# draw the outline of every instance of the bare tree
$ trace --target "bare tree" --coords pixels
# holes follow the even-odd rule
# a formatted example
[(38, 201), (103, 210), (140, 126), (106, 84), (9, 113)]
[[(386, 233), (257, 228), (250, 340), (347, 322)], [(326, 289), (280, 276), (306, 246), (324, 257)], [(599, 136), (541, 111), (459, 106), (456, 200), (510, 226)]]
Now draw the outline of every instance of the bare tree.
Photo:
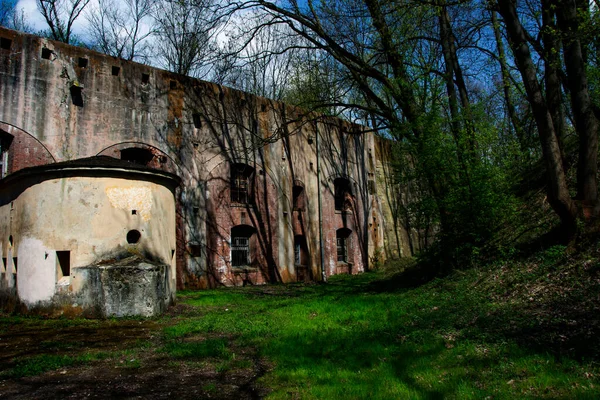
[(16, 7), (18, 2), (13, 0), (14, 1), (4, 1), (0, 2), (0, 25), (8, 28), (17, 30), (29, 33), (33, 32), (33, 28), (28, 23), (23, 9), (18, 10)]
[(202, 69), (208, 64), (208, 58), (214, 48), (214, 37), (221, 22), (215, 13), (215, 5), (212, 0), (166, 0), (159, 3), (155, 9), (154, 16), (156, 23), (156, 48), (157, 56), (161, 58), (160, 62), (166, 69), (181, 74), (199, 77), (207, 72)]
[(36, 0), (37, 7), (48, 25), (50, 38), (59, 41), (67, 43), (71, 43), (73, 36), (73, 25), (84, 9), (88, 5), (91, 0)]
[(89, 26), (88, 30), (91, 38), (93, 47), (104, 53), (127, 60), (134, 60), (146, 63), (150, 47), (149, 37), (153, 34), (153, 28), (146, 25), (152, 22), (149, 17), (155, 5), (155, 0), (126, 0), (122, 1), (110, 0), (98, 0), (98, 8), (88, 9), (86, 16)]
[(16, 10), (16, 1), (4, 1), (0, 2), (0, 26), (8, 26)]

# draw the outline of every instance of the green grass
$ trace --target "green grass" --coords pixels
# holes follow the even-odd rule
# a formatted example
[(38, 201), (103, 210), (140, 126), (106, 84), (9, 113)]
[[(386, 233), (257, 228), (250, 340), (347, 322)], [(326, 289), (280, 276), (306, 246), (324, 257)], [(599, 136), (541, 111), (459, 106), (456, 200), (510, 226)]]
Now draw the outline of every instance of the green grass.
[(48, 371), (56, 370), (77, 365), (81, 365), (89, 363), (93, 361), (102, 360), (108, 357), (107, 353), (98, 352), (96, 353), (84, 353), (78, 356), (47, 354), (42, 354), (23, 359), (17, 362), (13, 368), (4, 373), (5, 376), (15, 378), (39, 375)]
[[(326, 284), (261, 286), (178, 293), (178, 302), (187, 304), (181, 314), (167, 314), (155, 320), (117, 320), (99, 321), (9, 317), (0, 319), (0, 329), (42, 334), (44, 338), (28, 357), (12, 360), (2, 373), (4, 378), (18, 378), (95, 363), (99, 373), (106, 368), (123, 368), (134, 374), (149, 368), (163, 368), (198, 372), (212, 377), (203, 390), (207, 393), (222, 391), (221, 383), (245, 377), (270, 399), (487, 399), (591, 399), (600, 398), (600, 261), (600, 246), (595, 244), (573, 256), (566, 247), (556, 246), (525, 256), (497, 261), (484, 267), (452, 272), (450, 276), (424, 281), (422, 270), (411, 269), (411, 264), (398, 264), (387, 270), (355, 276), (336, 276)], [(113, 343), (106, 351), (94, 352), (83, 339), (91, 331)], [(120, 342), (122, 336), (111, 334), (140, 328), (144, 338)], [(75, 337), (63, 336), (69, 329), (75, 333)]]
[[(218, 357), (233, 353), (235, 348), (254, 348), (256, 356), (271, 362), (272, 368), (258, 382), (271, 389), (269, 398), (421, 399), (436, 398), (478, 399), (487, 398), (600, 398), (599, 369), (595, 363), (578, 360), (535, 342), (526, 341), (528, 329), (534, 331), (541, 323), (528, 312), (528, 301), (498, 301), (494, 293), (536, 282), (558, 258), (558, 249), (553, 249), (546, 261), (539, 263), (543, 271), (525, 269), (510, 275), (513, 279), (497, 285), (493, 283), (494, 270), (458, 272), (448, 278), (435, 280), (418, 287), (402, 287), (401, 282), (373, 273), (355, 277), (333, 277), (328, 285), (258, 287), (180, 293), (180, 300), (201, 310), (202, 316), (183, 320), (163, 330), (170, 354)], [(219, 340), (215, 344), (185, 343), (185, 337), (229, 337)]]

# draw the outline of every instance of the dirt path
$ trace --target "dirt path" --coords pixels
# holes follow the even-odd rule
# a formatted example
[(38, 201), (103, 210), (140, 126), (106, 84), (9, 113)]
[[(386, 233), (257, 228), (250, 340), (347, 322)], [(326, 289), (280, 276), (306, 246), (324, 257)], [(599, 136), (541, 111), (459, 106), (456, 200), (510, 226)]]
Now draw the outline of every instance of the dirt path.
[[(106, 398), (127, 399), (192, 399), (203, 398), (226, 399), (260, 399), (264, 393), (255, 385), (255, 380), (264, 373), (265, 368), (259, 360), (255, 360), (248, 350), (236, 351), (236, 360), (177, 358), (162, 350), (165, 343), (161, 332), (164, 324), (153, 321), (65, 321), (24, 320), (19, 323), (10, 323), (10, 319), (0, 321), (0, 399), (102, 399)], [(30, 366), (43, 368), (47, 363), (57, 359), (67, 361), (65, 366), (45, 368), (46, 372), (40, 374), (22, 373), (23, 369)]]

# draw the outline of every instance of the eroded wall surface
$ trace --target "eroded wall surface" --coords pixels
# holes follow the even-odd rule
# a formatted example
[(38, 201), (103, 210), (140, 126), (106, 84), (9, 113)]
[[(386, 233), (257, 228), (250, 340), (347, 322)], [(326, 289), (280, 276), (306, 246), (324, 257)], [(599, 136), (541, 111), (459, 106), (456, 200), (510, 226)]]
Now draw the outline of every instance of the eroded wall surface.
[[(12, 261), (2, 266), (4, 274), (2, 286), (8, 288), (16, 286), (19, 299), (29, 307), (60, 305), (89, 309), (113, 303), (96, 294), (102, 289), (94, 286), (103, 283), (98, 280), (111, 272), (92, 273), (91, 270), (102, 270), (134, 255), (143, 260), (150, 260), (156, 270), (141, 278), (155, 280), (163, 286), (160, 299), (153, 301), (151, 306), (161, 309), (173, 301), (176, 288), (175, 275), (175, 198), (168, 188), (152, 182), (115, 178), (89, 177), (70, 177), (43, 181), (29, 187), (14, 199), (0, 208), (0, 239), (2, 251)], [(153, 315), (153, 308), (149, 312), (146, 304), (140, 304), (141, 312), (121, 315)], [(123, 307), (133, 303), (122, 297)], [(132, 284), (132, 290), (140, 285)], [(121, 285), (131, 281), (126, 279)]]
[[(176, 199), (176, 278), (178, 287), (199, 287), (312, 279), (322, 279), (322, 264), (325, 275), (362, 272), (391, 252), (383, 251), (387, 230), (381, 227), (385, 218), (381, 182), (376, 176), (377, 153), (372, 133), (364, 133), (361, 127), (337, 119), (306, 113), (299, 109), (224, 87), (25, 34), (0, 29), (4, 44), (0, 52), (0, 95), (4, 100), (0, 106), (0, 130), (14, 137), (7, 153), (8, 163), (4, 169), (10, 173), (28, 165), (34, 152), (38, 163), (70, 160), (102, 154), (122, 159), (130, 148), (146, 149), (151, 158), (147, 165), (177, 174), (183, 180)], [(252, 201), (240, 203), (232, 200), (231, 166), (238, 164), (251, 166)], [(249, 241), (253, 254), (244, 267), (232, 266), (232, 232), (243, 225), (254, 229)], [(335, 209), (336, 183), (340, 178), (348, 182), (348, 198), (343, 210)], [(295, 207), (294, 185), (304, 189), (303, 206)], [(78, 257), (94, 258), (99, 249), (90, 245)], [(340, 250), (339, 233), (348, 234), (347, 249)], [(142, 192), (132, 196), (132, 202), (145, 196)], [(123, 196), (115, 195), (115, 202), (120, 202)]]

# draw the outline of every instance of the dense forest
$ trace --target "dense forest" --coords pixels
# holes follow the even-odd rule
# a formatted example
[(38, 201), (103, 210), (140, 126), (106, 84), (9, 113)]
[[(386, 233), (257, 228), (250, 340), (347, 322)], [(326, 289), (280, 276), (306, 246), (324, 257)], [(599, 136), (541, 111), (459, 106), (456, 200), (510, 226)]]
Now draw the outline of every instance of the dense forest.
[[(538, 224), (540, 215), (532, 210), (531, 190), (544, 190), (544, 194), (535, 198), (535, 205), (552, 211), (540, 233), (552, 233), (552, 240), (572, 245), (596, 231), (600, 205), (598, 201), (598, 155), (600, 8), (597, 0), (404, 1), (374, 0), (297, 1), (139, 0), (37, 0), (37, 18), (21, 9), (16, 1), (2, 1), (0, 24), (93, 49), (128, 60), (155, 65), (182, 74), (190, 75), (363, 124), (392, 142), (397, 161), (387, 178), (395, 190), (391, 197), (396, 222), (425, 236), (410, 249), (424, 249), (447, 267), (470, 264), (478, 255), (510, 252), (511, 242), (497, 238), (508, 233), (500, 228), (512, 225), (512, 238)], [(46, 22), (42, 29), (33, 26), (34, 18)]]

